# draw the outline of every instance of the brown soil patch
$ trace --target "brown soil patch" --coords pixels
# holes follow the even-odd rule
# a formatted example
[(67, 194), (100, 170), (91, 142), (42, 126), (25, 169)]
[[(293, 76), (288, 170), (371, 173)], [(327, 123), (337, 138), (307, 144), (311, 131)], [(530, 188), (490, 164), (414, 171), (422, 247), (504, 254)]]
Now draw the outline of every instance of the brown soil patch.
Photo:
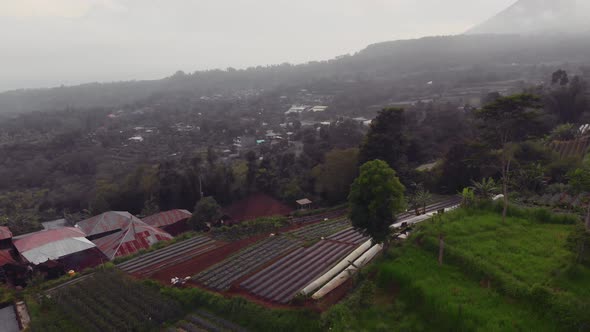
[(246, 198), (235, 203), (223, 209), (224, 213), (230, 217), (230, 223), (234, 223), (248, 220), (252, 220), (263, 217), (280, 216), (285, 216), (290, 214), (293, 210), (293, 209), (274, 198), (265, 194), (260, 193), (251, 195)]

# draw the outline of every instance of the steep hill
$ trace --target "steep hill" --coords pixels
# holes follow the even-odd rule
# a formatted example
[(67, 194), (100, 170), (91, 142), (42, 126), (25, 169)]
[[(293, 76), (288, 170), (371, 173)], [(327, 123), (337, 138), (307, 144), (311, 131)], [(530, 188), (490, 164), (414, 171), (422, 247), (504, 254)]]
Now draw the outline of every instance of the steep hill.
[(577, 34), (590, 32), (590, 4), (585, 0), (519, 0), (514, 4), (485, 22), (473, 28), (466, 33), (471, 34), (523, 34), (546, 33), (560, 34), (565, 33), (573, 33)]

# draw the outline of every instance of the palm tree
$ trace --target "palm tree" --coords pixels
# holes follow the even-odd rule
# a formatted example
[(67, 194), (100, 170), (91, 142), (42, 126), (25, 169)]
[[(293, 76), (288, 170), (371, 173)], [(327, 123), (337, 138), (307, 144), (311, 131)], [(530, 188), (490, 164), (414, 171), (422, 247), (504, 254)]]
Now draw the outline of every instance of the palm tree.
[(493, 178), (485, 178), (481, 180), (481, 182), (472, 181), (472, 188), (476, 196), (480, 199), (485, 200), (492, 199), (495, 194), (500, 190)]

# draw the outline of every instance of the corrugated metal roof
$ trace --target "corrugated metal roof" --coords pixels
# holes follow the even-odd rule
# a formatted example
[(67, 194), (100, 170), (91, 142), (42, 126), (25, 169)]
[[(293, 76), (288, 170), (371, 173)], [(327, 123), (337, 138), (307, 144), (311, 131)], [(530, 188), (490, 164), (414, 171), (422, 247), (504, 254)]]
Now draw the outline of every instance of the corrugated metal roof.
[(9, 228), (4, 226), (0, 226), (0, 240), (4, 240), (12, 238), (12, 234)]
[(1, 267), (8, 264), (16, 264), (16, 263), (12, 257), (10, 250), (0, 250), (0, 267)]
[(65, 228), (61, 229), (38, 232), (14, 241), (14, 244), (20, 254), (28, 261), (34, 264), (40, 264), (50, 260), (56, 260), (62, 257), (70, 255), (79, 252), (94, 248), (95, 244), (85, 238), (85, 234), (81, 231), (75, 228)]
[(37, 232), (25, 235), (13, 241), (14, 245), (20, 253), (54, 242), (69, 238), (73, 238), (80, 237), (84, 238), (85, 236), (84, 232), (75, 228), (70, 227), (54, 230), (50, 230)]
[(134, 220), (123, 230), (93, 241), (100, 250), (111, 260), (117, 257), (121, 257), (136, 253), (137, 252), (142, 249), (146, 249), (158, 242), (173, 239), (171, 235), (163, 231), (148, 225), (140, 220)]
[(142, 219), (142, 221), (149, 225), (153, 227), (162, 227), (171, 225), (183, 220), (187, 219), (192, 217), (192, 215), (189, 211), (177, 209), (178, 210), (173, 210), (159, 213)]
[(112, 211), (110, 212), (106, 212), (97, 216), (96, 216), (79, 222), (75, 225), (87, 234), (87, 236), (91, 236), (108, 232), (125, 229), (131, 221), (140, 221), (139, 219), (128, 212), (116, 211)]

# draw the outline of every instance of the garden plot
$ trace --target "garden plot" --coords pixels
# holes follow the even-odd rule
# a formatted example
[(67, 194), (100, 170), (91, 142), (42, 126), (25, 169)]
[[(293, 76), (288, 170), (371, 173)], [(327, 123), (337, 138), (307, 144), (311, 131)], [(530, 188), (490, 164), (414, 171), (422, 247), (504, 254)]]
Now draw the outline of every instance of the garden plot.
[(240, 286), (255, 295), (270, 301), (285, 304), (291, 301), (301, 289), (313, 280), (326, 271), (346, 255), (354, 249), (353, 245), (326, 240), (306, 249), (301, 248), (286, 256), (267, 268), (255, 274), (243, 282)]
[(308, 226), (288, 233), (290, 235), (294, 237), (303, 241), (312, 241), (316, 240), (318, 241), (337, 232), (347, 228), (351, 226), (350, 220), (346, 219), (336, 219)]
[(286, 236), (275, 236), (262, 241), (232, 256), (220, 263), (207, 270), (202, 272), (192, 279), (212, 289), (220, 291), (228, 290), (234, 282), (253, 272), (259, 267), (279, 257), (300, 246), (298, 241)]
[(201, 255), (219, 247), (220, 243), (215, 241), (208, 237), (204, 236), (197, 236), (170, 246), (138, 257), (118, 265), (119, 268), (128, 273), (138, 276), (148, 276), (167, 267), (192, 259), (194, 257)]
[(173, 332), (181, 331), (194, 332), (201, 332), (205, 331), (216, 332), (246, 332), (246, 330), (233, 323), (223, 319), (203, 310), (199, 310), (188, 316), (182, 321), (177, 324), (177, 328), (169, 328), (168, 331)]
[(366, 236), (358, 231), (351, 227), (350, 227), (327, 238), (329, 240), (353, 245), (357, 245), (364, 242), (368, 241), (370, 237)]
[(182, 312), (180, 305), (176, 302), (161, 295), (158, 290), (143, 285), (127, 278), (116, 271), (96, 273), (89, 278), (77, 284), (59, 290), (52, 296), (58, 308), (62, 312), (78, 326), (87, 331), (143, 331), (154, 330), (166, 322), (178, 320), (178, 313)]
[(342, 209), (340, 210), (331, 211), (314, 215), (299, 217), (292, 219), (292, 222), (296, 224), (308, 224), (323, 221), (327, 219), (331, 219), (340, 218), (344, 216), (348, 213), (348, 209)]

